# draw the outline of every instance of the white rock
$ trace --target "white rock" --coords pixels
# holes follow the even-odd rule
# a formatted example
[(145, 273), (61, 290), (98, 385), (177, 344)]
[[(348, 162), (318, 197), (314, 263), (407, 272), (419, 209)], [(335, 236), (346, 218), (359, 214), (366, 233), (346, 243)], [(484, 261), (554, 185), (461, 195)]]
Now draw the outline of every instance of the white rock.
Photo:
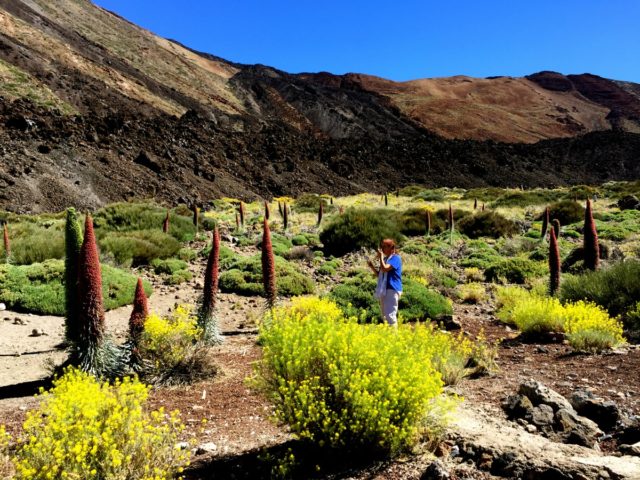
[(208, 453), (212, 453), (216, 452), (218, 448), (216, 444), (212, 442), (207, 442), (200, 445), (196, 448), (196, 455), (200, 455)]
[(0, 311), (2, 311), (6, 310), (6, 305), (4, 303), (0, 303)]

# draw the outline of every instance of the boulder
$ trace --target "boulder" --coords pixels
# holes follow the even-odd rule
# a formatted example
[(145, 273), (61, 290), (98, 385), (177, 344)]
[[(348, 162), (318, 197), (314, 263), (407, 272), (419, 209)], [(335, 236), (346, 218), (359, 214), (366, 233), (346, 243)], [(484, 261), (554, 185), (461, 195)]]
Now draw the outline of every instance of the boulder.
[(556, 412), (555, 417), (556, 430), (560, 433), (564, 433), (566, 443), (576, 444), (592, 448), (597, 444), (597, 438), (603, 434), (596, 423), (584, 417), (579, 416), (572, 408), (568, 409), (562, 408)]
[(435, 460), (430, 464), (420, 478), (422, 480), (447, 480), (451, 478), (450, 474), (445, 467), (441, 461)]
[(550, 389), (541, 383), (534, 380), (530, 380), (521, 384), (518, 391), (519, 394), (528, 397), (532, 404), (535, 406), (542, 404), (549, 405), (556, 412), (561, 409), (573, 410), (573, 408), (568, 400), (558, 393)]
[(583, 416), (597, 423), (600, 428), (606, 431), (613, 429), (622, 417), (621, 411), (615, 402), (611, 401), (604, 401), (603, 399), (595, 397), (592, 392), (585, 390), (577, 390), (570, 396), (570, 403), (579, 415)]

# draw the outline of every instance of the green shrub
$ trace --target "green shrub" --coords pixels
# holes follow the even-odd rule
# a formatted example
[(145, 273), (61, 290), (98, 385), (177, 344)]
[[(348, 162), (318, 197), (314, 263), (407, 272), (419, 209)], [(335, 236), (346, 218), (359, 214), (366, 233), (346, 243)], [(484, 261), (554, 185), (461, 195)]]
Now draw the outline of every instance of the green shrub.
[[(578, 203), (572, 200), (564, 200), (554, 203), (549, 206), (550, 212), (550, 220), (558, 219), (562, 225), (567, 225), (582, 221), (584, 220), (585, 212), (585, 208)], [(544, 211), (537, 216), (537, 220), (541, 220), (544, 213)]]
[[(286, 255), (293, 246), (294, 245), (290, 239), (283, 235), (271, 231), (272, 246), (274, 255), (285, 257)], [(261, 250), (262, 242), (262, 237), (257, 244), (257, 248)]]
[(479, 212), (473, 215), (466, 216), (459, 221), (456, 228), (462, 233), (470, 238), (475, 239), (482, 237), (489, 237), (496, 238), (510, 236), (514, 235), (518, 233), (518, 227), (514, 222), (493, 211)]
[(398, 190), (398, 195), (400, 196), (409, 197), (413, 197), (419, 194), (424, 191), (425, 191), (426, 187), (425, 186), (417, 185), (408, 185)]
[(144, 231), (111, 232), (104, 234), (98, 241), (103, 256), (109, 258), (113, 258), (117, 265), (126, 266), (136, 266), (149, 264), (153, 259), (171, 257), (176, 255), (180, 249), (180, 245), (179, 241), (169, 235), (165, 234), (160, 230), (142, 230)]
[(404, 238), (395, 220), (393, 211), (386, 209), (379, 209), (371, 210), (350, 208), (341, 215), (335, 217), (321, 232), (320, 239), (324, 247), (325, 254), (330, 255), (340, 256), (363, 247), (370, 248), (377, 248), (381, 240), (385, 238), (392, 238), (398, 242), (402, 242)]
[[(64, 274), (64, 262), (60, 260), (47, 260), (47, 261), (27, 266), (0, 265), (0, 302), (6, 303), (9, 308), (20, 311), (35, 313), (55, 315), (64, 315), (65, 309)], [(104, 306), (108, 310), (132, 303), (137, 281), (137, 277), (126, 272), (106, 265), (101, 265)], [(152, 290), (149, 283), (144, 281), (145, 293), (149, 296)]]
[(626, 313), (634, 308), (640, 300), (640, 260), (631, 260), (623, 262), (617, 263), (607, 268), (577, 276), (564, 276), (561, 286), (560, 298), (564, 301), (577, 301), (582, 300), (595, 303), (605, 308), (611, 316), (622, 315), (624, 322)]
[[(418, 207), (414, 207), (395, 214), (395, 220), (398, 224), (401, 233), (408, 236), (418, 236), (426, 234), (426, 209)], [(432, 212), (431, 221), (431, 233), (435, 233), (442, 232), (445, 227), (444, 221), (441, 218), (435, 217)]]
[(493, 208), (500, 207), (526, 207), (532, 205), (548, 204), (562, 198), (563, 192), (559, 190), (535, 189), (536, 190), (522, 191), (508, 191), (492, 202), (490, 206)]
[[(219, 267), (222, 271), (228, 269), (231, 264), (235, 261), (236, 255), (232, 249), (228, 247), (224, 246), (220, 246), (219, 255)], [(200, 257), (208, 258), (210, 254), (211, 250), (211, 244), (209, 243), (206, 247), (202, 249), (199, 253)]]
[[(444, 208), (436, 211), (432, 218), (432, 225), (434, 217), (436, 220), (436, 225), (444, 225), (448, 222), (449, 208)], [(457, 232), (458, 230), (458, 223), (464, 218), (472, 214), (467, 210), (453, 208), (454, 226)], [(444, 232), (444, 226), (442, 231), (437, 229), (434, 232), (432, 227), (432, 232), (437, 234)]]
[(342, 261), (338, 259), (330, 259), (332, 260), (327, 260), (321, 265), (316, 270), (317, 273), (323, 275), (331, 276), (336, 274), (339, 267), (342, 266)]
[[(499, 260), (497, 263), (489, 266), (485, 269), (485, 277), (488, 282), (501, 282), (523, 284), (534, 277), (544, 274), (545, 270), (544, 264), (521, 258), (509, 258)], [(473, 265), (464, 265), (467, 266), (475, 266)]]
[(24, 425), (25, 441), (17, 446), (15, 462), (18, 477), (27, 479), (74, 478), (89, 480), (135, 478), (143, 480), (169, 478), (182, 471), (182, 467), (188, 463), (190, 449), (182, 450), (175, 446), (184, 427), (176, 410), (167, 416), (163, 410), (148, 412), (144, 410), (150, 388), (142, 384), (135, 378), (126, 378), (112, 385), (101, 383), (89, 374), (77, 370), (67, 369), (64, 376), (54, 381), (54, 388), (41, 395), (38, 407), (28, 413)]
[(192, 280), (193, 274), (189, 270), (183, 269), (184, 270), (179, 270), (173, 273), (165, 279), (165, 284), (170, 285), (177, 285)]
[(257, 364), (255, 385), (273, 401), (276, 419), (288, 424), (292, 432), (298, 437), (321, 446), (352, 450), (365, 450), (394, 454), (412, 447), (421, 437), (433, 438), (439, 431), (444, 417), (439, 400), (444, 385), (432, 362), (436, 343), (443, 337), (433, 337), (427, 328), (399, 328), (397, 334), (392, 334), (386, 326), (361, 325), (345, 320), (337, 307), (324, 299), (295, 299), (292, 307), (278, 310), (263, 323), (260, 334), (263, 351), (262, 360)]
[[(220, 275), (219, 283), (221, 291), (251, 296), (263, 294), (262, 266), (260, 254), (250, 257), (242, 257), (234, 259), (229, 266), (229, 270)], [(312, 293), (314, 289), (314, 283), (308, 276), (300, 273), (294, 265), (277, 255), (275, 259), (277, 289), (279, 294), (285, 296), (291, 296)]]
[(151, 262), (151, 266), (154, 267), (154, 272), (157, 274), (172, 274), (179, 270), (187, 269), (187, 263), (181, 260), (174, 258), (160, 260), (162, 259), (156, 259)]
[(481, 284), (477, 283), (469, 283), (467, 284), (463, 284), (458, 286), (458, 298), (464, 303), (472, 303), (474, 304), (482, 302), (486, 298), (486, 294), (485, 289)]
[(196, 259), (197, 257), (197, 251), (193, 249), (185, 247), (181, 248), (180, 248), (176, 255), (179, 259), (186, 262), (190, 262)]
[[(370, 272), (362, 271), (356, 271), (341, 283), (335, 286), (328, 295), (329, 299), (335, 302), (344, 311), (346, 316), (358, 318), (361, 322), (370, 323), (377, 323), (382, 321), (379, 302), (374, 296), (376, 285), (376, 279)], [(452, 307), (448, 300), (437, 292), (429, 289), (417, 281), (410, 278), (403, 278), (403, 292), (399, 302), (399, 313), (404, 321), (439, 320), (452, 314)]]
[[(150, 230), (161, 230), (166, 213), (166, 208), (152, 203), (126, 203), (122, 202), (109, 205), (97, 211), (93, 217), (97, 236), (100, 240), (105, 232), (126, 232)], [(191, 213), (187, 209), (186, 216), (170, 213), (170, 226), (169, 235), (181, 242), (192, 240), (195, 235), (195, 227), (192, 221)]]
[(31, 221), (27, 221), (25, 217), (21, 217), (21, 222), (10, 225), (11, 253), (11, 262), (18, 265), (28, 265), (34, 263), (39, 263), (49, 259), (60, 259), (64, 258), (64, 222), (60, 221), (44, 220), (37, 217), (32, 218)]
[(481, 188), (476, 188), (467, 190), (463, 196), (464, 199), (472, 200), (476, 199), (480, 202), (487, 202), (495, 200), (504, 194), (505, 190), (501, 188), (497, 187), (485, 187)]
[(421, 200), (429, 202), (443, 202), (445, 199), (445, 193), (441, 190), (425, 190), (414, 195), (413, 200)]
[(325, 197), (316, 194), (308, 193), (302, 195), (295, 200), (294, 207), (295, 212), (302, 213), (317, 213), (318, 211), (320, 202), (322, 201), (324, 213), (330, 213), (336, 210), (335, 205), (330, 204), (329, 200)]

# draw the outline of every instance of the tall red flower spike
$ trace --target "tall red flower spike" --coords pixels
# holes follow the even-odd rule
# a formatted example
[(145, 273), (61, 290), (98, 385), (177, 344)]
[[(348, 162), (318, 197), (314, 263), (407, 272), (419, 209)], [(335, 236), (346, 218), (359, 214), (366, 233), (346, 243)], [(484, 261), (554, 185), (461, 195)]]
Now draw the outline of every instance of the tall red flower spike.
[(275, 258), (273, 252), (270, 229), (267, 220), (264, 220), (262, 246), (262, 262), (263, 282), (266, 299), (269, 307), (273, 307), (277, 296), (276, 278), (275, 271)]
[(474, 199), (473, 209), (476, 210), (478, 205), (477, 198)]
[(9, 258), (11, 252), (9, 236), (8, 227), (6, 222), (4, 223), (3, 232), (3, 238), (5, 258)]
[(79, 304), (78, 311), (80, 331), (80, 341), (90, 345), (97, 345), (102, 341), (104, 334), (104, 309), (103, 305), (101, 272), (98, 252), (91, 215), (86, 215), (84, 238), (79, 257), (78, 280), (78, 300)]
[(289, 208), (286, 202), (283, 202), (283, 230), (286, 230), (288, 227), (288, 220)]
[(426, 232), (427, 236), (431, 235), (430, 234), (431, 226), (431, 214), (429, 210), (426, 210), (425, 220)]
[(554, 295), (558, 290), (560, 283), (561, 266), (560, 255), (556, 236), (555, 229), (551, 228), (550, 231), (549, 256), (549, 269), (550, 273), (549, 288), (549, 294)]
[(589, 199), (587, 199), (586, 205), (584, 227), (583, 243), (584, 251), (584, 267), (591, 270), (596, 270), (599, 265), (599, 248), (598, 237), (595, 223), (593, 217), (591, 203)]
[(245, 220), (245, 207), (243, 202), (241, 201), (240, 200), (239, 209), (239, 215), (240, 225), (243, 226), (244, 226)]
[(323, 202), (321, 199), (319, 203), (318, 214), (318, 218), (317, 223), (318, 227), (320, 225), (322, 220), (324, 207), (323, 206)]
[(207, 264), (205, 274), (202, 302), (198, 316), (198, 323), (203, 332), (203, 338), (206, 343), (213, 344), (221, 343), (222, 339), (220, 335), (217, 319), (215, 315), (215, 308), (217, 297), (219, 274), (220, 235), (217, 226), (213, 230), (212, 245)]
[(149, 314), (147, 298), (144, 289), (142, 279), (138, 278), (134, 296), (133, 309), (129, 321), (129, 334), (136, 344), (144, 329), (144, 323)]
[(264, 204), (264, 218), (268, 220), (270, 219), (270, 210), (268, 202), (265, 199)]
[(548, 231), (550, 220), (550, 211), (549, 207), (546, 207), (543, 215), (541, 233), (541, 238), (544, 240)]
[(169, 210), (167, 210), (166, 216), (163, 222), (163, 232), (167, 234), (169, 233), (170, 224), (169, 215)]

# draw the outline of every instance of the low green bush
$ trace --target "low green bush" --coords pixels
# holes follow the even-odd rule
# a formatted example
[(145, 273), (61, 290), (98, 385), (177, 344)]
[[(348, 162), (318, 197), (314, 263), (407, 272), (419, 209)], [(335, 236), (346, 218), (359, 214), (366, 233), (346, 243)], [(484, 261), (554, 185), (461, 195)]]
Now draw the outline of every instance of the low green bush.
[(156, 274), (172, 274), (180, 270), (183, 270), (187, 268), (187, 262), (174, 258), (160, 260), (162, 259), (156, 259), (151, 262), (151, 266), (153, 267)]
[(398, 190), (398, 195), (400, 196), (409, 197), (413, 197), (417, 195), (426, 190), (426, 186), (416, 185), (408, 185)]
[(338, 268), (342, 266), (342, 261), (338, 259), (332, 259), (324, 261), (316, 270), (316, 273), (323, 275), (332, 276), (336, 274)]
[(186, 247), (182, 247), (176, 254), (177, 258), (186, 262), (190, 262), (196, 259), (198, 255), (196, 250)]
[(446, 338), (431, 335), (433, 331), (425, 327), (411, 328), (399, 327), (395, 335), (386, 326), (362, 325), (344, 319), (342, 312), (331, 302), (310, 298), (295, 299), (292, 307), (277, 310), (264, 321), (260, 333), (263, 355), (256, 367), (255, 385), (273, 402), (276, 418), (287, 424), (297, 437), (323, 447), (384, 453), (393, 455), (410, 448), (421, 438), (433, 438), (440, 432), (447, 408), (439, 400), (443, 391), (441, 375), (434, 369), (433, 360)]
[(165, 280), (165, 284), (170, 285), (177, 285), (192, 280), (193, 275), (188, 269), (182, 269), (184, 270), (179, 270), (175, 272), (168, 276)]
[(180, 249), (180, 242), (173, 237), (164, 233), (160, 230), (141, 230), (143, 231), (109, 232), (103, 235), (98, 241), (102, 255), (105, 260), (113, 259), (117, 265), (124, 266), (132, 266), (145, 265), (150, 263), (155, 259), (160, 259), (175, 256)]
[(481, 188), (475, 188), (467, 190), (463, 196), (464, 199), (474, 200), (476, 199), (480, 202), (489, 202), (495, 200), (504, 194), (505, 190), (501, 188), (497, 187), (485, 187)]
[(459, 231), (470, 238), (475, 239), (482, 237), (488, 237), (495, 238), (512, 236), (518, 233), (518, 227), (514, 222), (493, 211), (485, 211), (463, 217), (458, 223), (457, 227)]
[[(362, 323), (378, 323), (382, 321), (379, 302), (374, 296), (376, 285), (376, 278), (369, 272), (360, 270), (351, 273), (349, 277), (344, 280), (330, 291), (328, 298), (333, 301), (344, 311), (346, 316), (358, 318)], [(437, 292), (429, 289), (417, 281), (410, 278), (403, 278), (403, 292), (399, 302), (399, 314), (404, 321), (412, 321), (439, 320), (452, 314), (452, 307), (449, 301)]]
[(322, 203), (324, 213), (333, 213), (336, 209), (335, 205), (330, 204), (329, 200), (325, 197), (316, 194), (308, 193), (302, 195), (295, 200), (293, 207), (295, 212), (304, 213), (318, 213), (320, 203)]
[[(47, 261), (26, 266), (0, 265), (0, 302), (5, 303), (9, 308), (20, 311), (42, 314), (61, 315), (65, 314), (64, 264), (63, 260), (47, 260)], [(102, 278), (104, 306), (108, 310), (133, 303), (137, 277), (125, 271), (102, 264)], [(144, 288), (148, 297), (152, 291), (149, 282), (143, 281)]]
[[(96, 235), (99, 239), (107, 232), (126, 232), (152, 230), (161, 230), (167, 209), (152, 203), (128, 203), (122, 202), (109, 205), (97, 211), (93, 216)], [(192, 240), (195, 234), (195, 228), (189, 211), (186, 216), (170, 213), (170, 224), (169, 235), (181, 242)]]
[[(447, 232), (449, 231), (445, 225), (448, 223), (449, 209), (448, 208), (444, 208), (436, 211), (432, 218), (436, 218), (436, 225), (443, 224), (443, 230), (436, 230), (434, 233), (438, 234), (444, 232), (446, 228)], [(453, 208), (454, 227), (458, 232), (458, 223), (464, 218), (472, 214), (467, 210)]]
[(415, 200), (421, 200), (429, 202), (441, 202), (445, 201), (445, 195), (444, 191), (440, 190), (424, 190), (416, 194), (413, 198)]
[(621, 315), (625, 321), (627, 312), (633, 309), (640, 300), (640, 260), (628, 260), (597, 271), (574, 276), (565, 275), (561, 284), (560, 298), (564, 301), (575, 302), (581, 300), (595, 303), (605, 308), (611, 316)]
[[(275, 232), (271, 232), (272, 247), (274, 255), (285, 257), (287, 253), (293, 246), (292, 240), (281, 234)], [(256, 246), (259, 250), (262, 245), (262, 236)]]
[[(395, 219), (402, 234), (409, 236), (420, 236), (426, 234), (426, 209), (418, 207), (414, 207), (395, 214)], [(430, 233), (435, 234), (443, 231), (445, 227), (445, 223), (442, 219), (435, 216), (432, 211), (431, 218), (431, 226)]]
[(490, 204), (490, 208), (503, 207), (526, 207), (533, 205), (547, 204), (553, 202), (562, 198), (564, 194), (561, 190), (535, 189), (534, 190), (522, 191), (518, 190), (506, 192)]
[[(572, 200), (562, 200), (560, 201), (549, 205), (550, 215), (550, 220), (557, 219), (559, 220), (561, 225), (567, 225), (583, 221), (585, 214), (585, 208), (577, 202)], [(544, 209), (536, 218), (537, 220), (541, 220), (544, 214)]]
[[(60, 259), (64, 257), (64, 222), (37, 217), (27, 217), (21, 216), (17, 223), (8, 224), (11, 243), (11, 262), (20, 265), (27, 265), (42, 262), (48, 259)], [(0, 245), (0, 251), (4, 251)]]
[[(506, 259), (501, 259), (496, 263), (489, 266), (485, 269), (485, 277), (488, 282), (501, 282), (523, 284), (535, 277), (545, 274), (545, 265), (539, 262), (535, 262), (524, 258), (508, 258)], [(473, 265), (464, 265), (467, 266), (475, 266)]]
[(392, 238), (397, 242), (402, 242), (404, 238), (396, 221), (393, 211), (388, 209), (358, 209), (350, 208), (341, 215), (334, 217), (332, 221), (324, 227), (320, 235), (320, 239), (324, 247), (325, 254), (329, 255), (340, 256), (364, 247), (369, 248), (377, 248), (381, 240), (385, 238)]
[[(229, 264), (229, 270), (224, 272), (220, 275), (219, 284), (221, 291), (251, 296), (264, 294), (262, 274), (261, 254), (250, 257), (239, 257)], [(275, 256), (276, 282), (279, 296), (292, 296), (313, 293), (314, 289), (314, 283), (308, 276), (299, 272), (296, 266), (279, 256)]]

